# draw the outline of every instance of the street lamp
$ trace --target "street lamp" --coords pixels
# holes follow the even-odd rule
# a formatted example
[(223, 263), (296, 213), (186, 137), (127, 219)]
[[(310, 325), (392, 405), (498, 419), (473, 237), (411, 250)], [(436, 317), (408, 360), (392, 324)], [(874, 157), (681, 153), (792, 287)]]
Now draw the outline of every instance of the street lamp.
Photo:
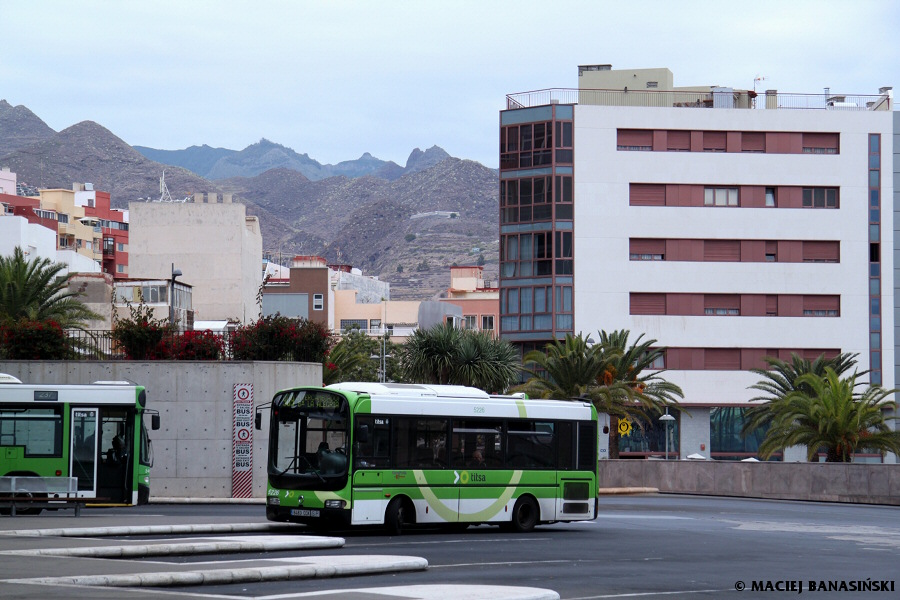
[(175, 323), (175, 309), (174, 305), (175, 299), (175, 281), (177, 277), (182, 276), (181, 270), (175, 268), (172, 262), (171, 269), (169, 304), (169, 315), (170, 323), (174, 329)]
[(386, 383), (386, 359), (392, 356), (386, 354), (386, 346), (387, 334), (382, 334), (382, 345), (381, 352), (380, 356), (374, 354), (369, 356), (372, 359), (380, 359), (381, 366), (380, 367), (380, 379), (381, 383)]
[(669, 460), (669, 431), (671, 422), (675, 421), (675, 417), (674, 417), (668, 413), (668, 408), (666, 408), (666, 413), (659, 418), (659, 420), (664, 422), (665, 428), (665, 438), (666, 436), (665, 445), (665, 452), (666, 460)]

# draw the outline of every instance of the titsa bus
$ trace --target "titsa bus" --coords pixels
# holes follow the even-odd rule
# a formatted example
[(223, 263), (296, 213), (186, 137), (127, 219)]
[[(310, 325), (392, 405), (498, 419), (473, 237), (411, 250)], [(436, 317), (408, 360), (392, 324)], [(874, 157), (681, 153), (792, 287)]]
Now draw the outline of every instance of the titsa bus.
[[(470, 387), (410, 384), (342, 383), (324, 387), (301, 387), (277, 392), (271, 404), (266, 517), (270, 520), (300, 522), (314, 526), (383, 525), (393, 535), (412, 524), (450, 524), (459, 528), (482, 523), (497, 524), (516, 531), (528, 531), (540, 523), (595, 519), (597, 512), (597, 412), (591, 403), (527, 399), (521, 396), (494, 396)], [(256, 428), (262, 427), (261, 406), (256, 413)]]
[(37, 489), (44, 483), (49, 490), (54, 478), (78, 478), (74, 498), (95, 499), (97, 503), (121, 505), (143, 504), (149, 500), (149, 476), (152, 463), (152, 446), (144, 422), (144, 415), (150, 416), (152, 429), (160, 429), (159, 412), (146, 409), (147, 397), (144, 387), (126, 382), (97, 382), (87, 385), (25, 384), (10, 375), (0, 374), (0, 478), (28, 478), (30, 487), (27, 493), (36, 497), (54, 497)]

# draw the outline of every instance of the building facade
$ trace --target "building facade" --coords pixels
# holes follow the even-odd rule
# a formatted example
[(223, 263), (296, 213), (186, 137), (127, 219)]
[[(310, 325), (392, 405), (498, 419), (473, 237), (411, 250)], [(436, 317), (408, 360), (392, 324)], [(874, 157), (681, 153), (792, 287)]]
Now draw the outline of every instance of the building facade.
[(456, 266), (450, 268), (450, 274), (451, 282), (446, 295), (441, 301), (458, 306), (462, 309), (462, 327), (466, 329), (488, 333), (492, 337), (496, 335), (499, 318), (499, 289), (494, 282), (485, 281), (483, 275), (483, 266)]
[[(579, 67), (579, 88), (510, 95), (500, 118), (501, 277), (500, 335), (527, 350), (568, 334), (627, 329), (665, 346), (665, 377), (683, 388), (686, 413), (675, 423), (673, 441), (678, 454), (733, 459), (755, 455), (757, 439), (741, 439), (742, 413), (756, 393), (748, 388), (760, 379), (749, 370), (764, 367), (763, 356), (789, 359), (793, 352), (807, 358), (853, 352), (873, 383), (894, 387), (894, 234), (890, 210), (882, 217), (882, 198), (893, 197), (893, 119), (890, 87), (872, 96), (761, 93), (716, 86), (674, 88), (668, 69), (613, 70), (607, 65)], [(623, 438), (620, 448), (625, 456), (659, 455), (666, 434), (659, 424), (645, 435)], [(801, 454), (788, 452), (784, 460), (797, 460)]]
[(129, 262), (130, 276), (135, 279), (170, 279), (175, 271), (181, 271), (180, 280), (191, 283), (194, 318), (201, 321), (220, 320), (247, 323), (257, 319), (260, 311), (256, 298), (262, 284), (262, 240), (258, 218), (247, 215), (244, 204), (232, 203), (230, 195), (223, 198), (210, 194), (208, 201), (129, 203), (129, 215), (131, 224)]

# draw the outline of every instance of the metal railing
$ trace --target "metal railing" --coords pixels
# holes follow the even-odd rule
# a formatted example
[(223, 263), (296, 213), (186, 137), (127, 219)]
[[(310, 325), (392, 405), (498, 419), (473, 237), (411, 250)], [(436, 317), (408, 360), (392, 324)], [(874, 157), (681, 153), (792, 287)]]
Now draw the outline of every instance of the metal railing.
[(796, 109), (857, 111), (861, 110), (892, 111), (892, 97), (890, 92), (874, 95), (807, 94), (771, 92), (755, 92), (749, 90), (695, 91), (634, 90), (574, 89), (570, 88), (550, 88), (506, 95), (508, 110), (553, 104), (573, 104), (642, 107), (727, 108), (756, 109)]

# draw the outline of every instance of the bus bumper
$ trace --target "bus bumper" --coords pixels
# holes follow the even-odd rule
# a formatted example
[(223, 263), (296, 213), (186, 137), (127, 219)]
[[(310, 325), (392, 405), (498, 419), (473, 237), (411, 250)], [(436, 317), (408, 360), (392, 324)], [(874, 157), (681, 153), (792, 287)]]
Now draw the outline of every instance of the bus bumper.
[(350, 509), (323, 508), (307, 509), (295, 507), (286, 507), (266, 505), (266, 516), (268, 520), (279, 522), (291, 522), (304, 524), (314, 527), (349, 527), (351, 523), (351, 513)]

